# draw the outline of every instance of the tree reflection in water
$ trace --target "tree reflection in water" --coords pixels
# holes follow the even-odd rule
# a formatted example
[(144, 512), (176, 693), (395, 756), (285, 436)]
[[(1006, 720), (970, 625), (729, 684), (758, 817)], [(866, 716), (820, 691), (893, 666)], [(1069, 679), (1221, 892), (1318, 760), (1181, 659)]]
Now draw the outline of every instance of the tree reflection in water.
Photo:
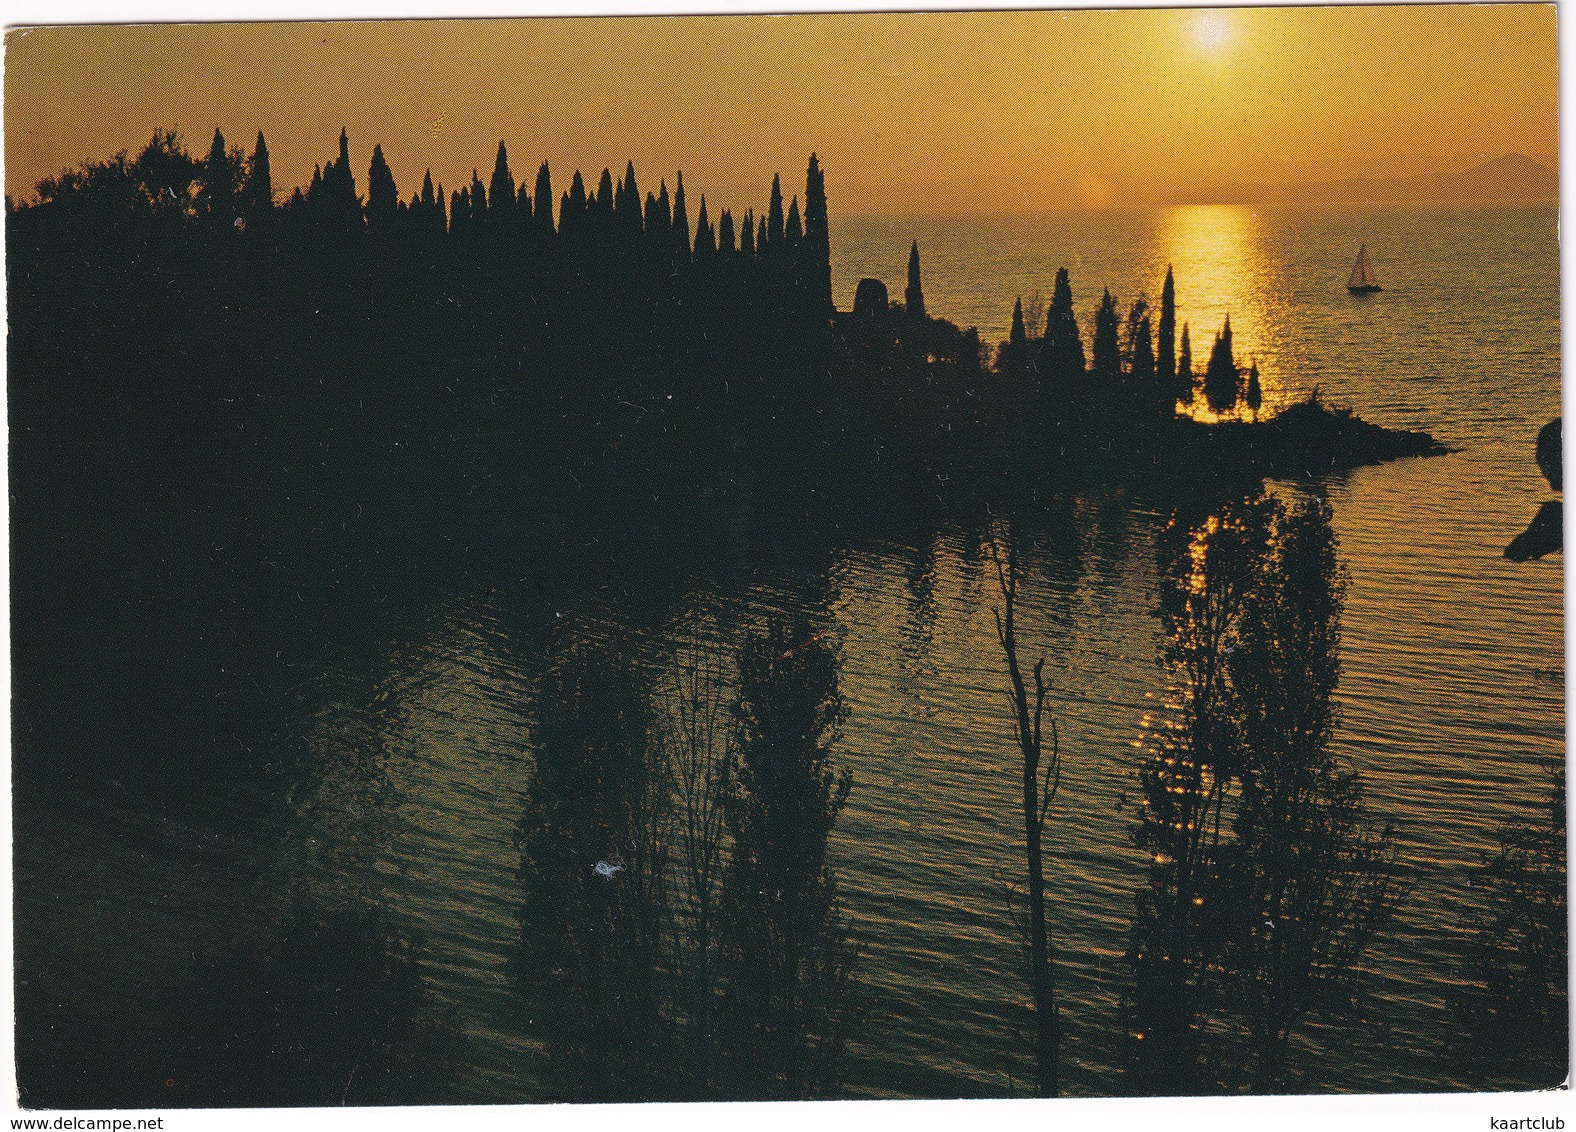
[(1287, 1055), (1294, 1031), (1311, 1013), (1339, 1021), (1357, 1017), (1360, 957), (1402, 898), (1392, 830), (1375, 827), (1365, 812), (1361, 782), (1330, 753), (1345, 577), (1337, 562), (1327, 503), (1313, 499), (1289, 509), (1273, 496), (1261, 494), (1222, 506), (1198, 521), (1175, 516), (1160, 541), (1162, 665), (1175, 681), (1172, 720), (1153, 732), (1140, 778), (1142, 800), (1134, 839), (1151, 858), (1149, 886), (1140, 892), (1129, 954), (1135, 985), (1128, 1005), (1135, 1092), (1165, 1094), (1241, 1089), (1275, 1093), (1295, 1086)]
[(1484, 858), (1473, 883), (1486, 895), (1485, 905), (1473, 913), (1465, 926), (1471, 934), (1461, 970), (1462, 981), (1451, 995), (1450, 1006), (1468, 1041), (1450, 1043), (1472, 1073), (1490, 1087), (1558, 1087), (1568, 1072), (1568, 910), (1565, 857), (1567, 841), (1565, 766), (1562, 757), (1544, 765), (1549, 787), (1542, 812), (1519, 818), (1499, 831), (1497, 853)]
[(829, 764), (828, 751), (844, 709), (837, 689), (838, 651), (827, 630), (796, 616), (776, 622), (743, 644), (735, 689), (719, 656), (693, 646), (647, 696), (632, 662), (608, 656), (574, 660), (549, 682), (540, 699), (535, 770), (519, 825), (524, 901), (517, 971), (528, 1028), (542, 1043), (548, 1092), (565, 1100), (790, 1099), (830, 1095), (837, 1086), (845, 1041), (864, 1009), (825, 847), (851, 784)]
[[(524, 897), (518, 976), (530, 999), (526, 1014), (533, 1033), (543, 1037), (549, 1089), (555, 1099), (625, 1101), (667, 1097), (668, 1025), (659, 1007), (659, 943), (663, 924), (666, 839), (660, 768), (648, 754), (649, 712), (631, 662), (619, 655), (575, 660), (546, 681), (539, 699), (535, 770), (519, 825)], [(599, 862), (622, 867), (606, 876), (596, 868)]]
[(734, 845), (723, 896), (729, 937), (724, 950), (728, 979), (725, 997), (738, 1073), (732, 1095), (777, 1099), (821, 1097), (832, 1093), (848, 1032), (863, 1010), (853, 979), (855, 952), (846, 940), (833, 871), (826, 859), (827, 840), (852, 786), (850, 774), (833, 770), (827, 753), (845, 709), (837, 689), (838, 655), (828, 630), (799, 615), (772, 625), (765, 635), (748, 640), (740, 658), (741, 787), (733, 794), (727, 821)]

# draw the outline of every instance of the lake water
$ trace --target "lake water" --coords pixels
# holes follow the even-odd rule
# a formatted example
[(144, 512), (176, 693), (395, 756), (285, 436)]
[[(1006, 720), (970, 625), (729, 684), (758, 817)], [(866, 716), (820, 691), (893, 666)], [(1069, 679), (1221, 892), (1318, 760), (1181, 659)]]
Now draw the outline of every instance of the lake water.
[[(588, 530), (575, 564), (473, 565), (424, 576), (414, 549), (404, 592), (399, 531), (380, 564), (398, 613), (357, 592), (328, 620), (296, 625), (300, 590), (259, 594), (217, 632), (228, 656), (291, 625), (299, 650), (243, 690), (268, 727), (238, 734), (209, 703), (168, 688), (160, 653), (177, 638), (134, 634), (113, 661), (151, 689), (140, 732), (157, 761), (161, 734), (194, 751), (273, 741), (314, 765), (279, 808), (260, 802), (256, 783), (185, 792), (84, 773), (46, 782), (17, 814), (18, 967), (36, 1025), (69, 1017), (64, 1032), (35, 1035), (52, 1075), (77, 1081), (75, 1064), (126, 1046), (125, 1030), (169, 1011), (191, 958), (262, 930), (280, 892), (364, 883), (378, 888), (397, 922), (425, 939), (429, 990), (454, 1010), (468, 1041), (460, 1069), (436, 1091), (449, 1100), (515, 1102), (550, 1097), (509, 964), (520, 930), (520, 855), (514, 840), (532, 764), (536, 696), (557, 658), (613, 641), (653, 673), (699, 640), (725, 655), (763, 611), (812, 609), (836, 625), (846, 715), (831, 758), (854, 782), (829, 846), (860, 978), (876, 1002), (852, 1040), (843, 1079), (850, 1097), (996, 1096), (1024, 1091), (1033, 1071), (1021, 1010), (1027, 994), (1003, 886), (1019, 857), (1016, 756), (992, 611), (999, 599), (979, 528), (942, 514), (792, 547), (742, 520), (731, 569), (654, 559), (662, 600), (647, 600), (641, 581), (587, 585), (622, 561)], [(1370, 953), (1375, 1024), (1356, 1033), (1308, 1028), (1297, 1047), (1318, 1089), (1411, 1092), (1471, 1085), (1446, 1054), (1454, 1039), (1444, 997), (1457, 979), (1478, 862), (1505, 823), (1535, 814), (1547, 786), (1540, 763), (1563, 752), (1562, 558), (1512, 565), (1500, 553), (1551, 494), (1531, 458), (1537, 428), (1560, 412), (1558, 216), (1552, 207), (1260, 209), (1228, 206), (1085, 215), (838, 218), (833, 203), (834, 295), (846, 310), (859, 277), (878, 275), (900, 296), (910, 240), (920, 243), (928, 311), (1004, 340), (1014, 297), (1049, 296), (1055, 269), (1067, 266), (1086, 342), (1100, 288), (1155, 304), (1169, 262), (1198, 368), (1228, 311), (1239, 361), (1257, 360), (1269, 403), (1288, 403), (1313, 390), (1381, 425), (1427, 430), (1459, 452), (1380, 466), (1276, 490), (1325, 492), (1351, 582), (1343, 621), (1338, 750), (1363, 777), (1373, 814), (1396, 825), (1413, 889)], [(1156, 537), (1166, 517), (1156, 503), (1116, 486), (1058, 498), (1022, 521), (1021, 651), (1046, 658), (1066, 771), (1047, 846), (1053, 928), (1063, 959), (1065, 1087), (1076, 1094), (1116, 1092), (1127, 940), (1148, 861), (1130, 842), (1140, 742), (1166, 691), (1158, 656)], [(19, 759), (87, 762), (97, 736), (68, 728), (43, 740), (19, 739)], [(518, 522), (494, 487), (474, 511), (447, 516), (444, 539)], [(1343, 287), (1361, 241), (1385, 291), (1355, 299)], [(79, 624), (60, 631), (59, 648), (109, 649)], [(189, 600), (175, 585), (144, 599), (177, 619)], [(351, 511), (317, 499), (312, 514)]]

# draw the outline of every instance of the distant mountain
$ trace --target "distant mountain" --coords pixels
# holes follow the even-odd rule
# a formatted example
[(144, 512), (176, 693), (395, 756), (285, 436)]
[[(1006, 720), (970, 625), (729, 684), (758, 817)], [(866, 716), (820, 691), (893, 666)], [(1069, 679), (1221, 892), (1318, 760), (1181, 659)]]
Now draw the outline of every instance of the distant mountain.
[(1558, 173), (1522, 154), (1510, 153), (1463, 171), (1426, 173), (1400, 178), (1354, 178), (1330, 181), (1281, 184), (1248, 183), (1224, 185), (1185, 194), (1184, 203), (1267, 203), (1541, 201), (1558, 199)]

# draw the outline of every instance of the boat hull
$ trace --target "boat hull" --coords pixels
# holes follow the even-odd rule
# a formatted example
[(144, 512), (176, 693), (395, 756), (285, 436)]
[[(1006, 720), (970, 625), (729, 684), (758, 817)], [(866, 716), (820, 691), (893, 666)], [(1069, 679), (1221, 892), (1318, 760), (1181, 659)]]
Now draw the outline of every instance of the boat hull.
[(1350, 294), (1367, 294), (1383, 291), (1382, 287), (1376, 284), (1369, 284), (1365, 285), (1349, 286), (1347, 288)]

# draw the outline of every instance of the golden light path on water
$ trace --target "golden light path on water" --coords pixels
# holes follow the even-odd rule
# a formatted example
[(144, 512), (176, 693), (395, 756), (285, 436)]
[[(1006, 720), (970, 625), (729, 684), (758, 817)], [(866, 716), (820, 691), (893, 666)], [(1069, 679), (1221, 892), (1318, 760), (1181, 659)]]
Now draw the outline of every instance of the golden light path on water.
[[(1278, 337), (1282, 322), (1283, 288), (1278, 287), (1276, 273), (1260, 247), (1263, 221), (1256, 209), (1241, 205), (1195, 205), (1171, 207), (1158, 213), (1151, 255), (1163, 275), (1166, 263), (1182, 274), (1187, 290), (1178, 300), (1177, 338), (1180, 349), (1182, 323), (1189, 323), (1194, 375), (1201, 375), (1208, 362), (1213, 339), (1230, 317), (1236, 361), (1242, 367), (1257, 363), (1266, 411), (1271, 411), (1293, 397), (1278, 378)], [(1244, 410), (1215, 414), (1197, 397), (1189, 411), (1195, 419), (1210, 421), (1241, 416)], [(1158, 308), (1151, 319), (1158, 324)]]
[[(891, 218), (855, 217), (839, 226), (834, 261), (835, 299), (848, 308), (859, 277), (884, 278), (892, 295), (900, 294), (909, 243), (919, 243), (928, 311), (963, 326), (978, 326), (983, 342), (995, 344), (1006, 339), (1015, 297), (1024, 300), (1026, 312), (1049, 300), (1057, 269), (1068, 268), (1079, 327), (1088, 351), (1102, 290), (1109, 289), (1115, 301), (1122, 335), (1132, 303), (1141, 296), (1148, 302), (1151, 325), (1157, 332), (1161, 292), (1167, 265), (1173, 268), (1176, 291), (1176, 342), (1179, 351), (1183, 324), (1188, 323), (1195, 381), (1201, 381), (1214, 338), (1230, 316), (1236, 363), (1244, 369), (1257, 362), (1263, 394), (1262, 415), (1305, 396), (1309, 390), (1291, 363), (1292, 340), (1299, 332), (1285, 260), (1273, 250), (1277, 242), (1301, 241), (1294, 220), (1248, 205), (1183, 205), (1152, 211), (1114, 210), (1023, 215), (987, 214), (953, 217), (915, 217), (900, 224)], [(1344, 246), (1329, 254), (1333, 282), (1343, 282), (1350, 265)], [(1200, 420), (1217, 419), (1199, 399), (1190, 410)], [(1043, 331), (1043, 323), (1030, 314), (1032, 335)]]

